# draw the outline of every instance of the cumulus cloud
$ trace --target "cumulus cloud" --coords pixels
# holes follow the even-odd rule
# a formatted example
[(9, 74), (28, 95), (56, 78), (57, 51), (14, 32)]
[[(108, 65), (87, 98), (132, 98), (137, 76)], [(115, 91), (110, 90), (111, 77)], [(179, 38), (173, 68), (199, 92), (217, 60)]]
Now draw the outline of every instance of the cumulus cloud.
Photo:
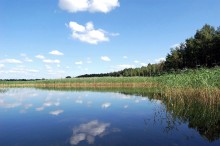
[(53, 111), (49, 112), (49, 114), (57, 116), (65, 111), (61, 110), (55, 110), (57, 111)]
[(105, 109), (110, 107), (111, 105), (111, 103), (107, 102), (109, 103), (104, 103), (100, 106), (103, 108), (105, 108)]
[(106, 61), (111, 61), (111, 59), (107, 56), (101, 56), (101, 60)]
[(60, 62), (61, 61), (57, 59), (53, 60), (49, 59), (44, 59), (43, 62), (46, 63), (55, 64), (59, 64)]
[(78, 61), (74, 63), (77, 65), (82, 65), (84, 63), (82, 61)]
[(76, 145), (82, 141), (87, 140), (87, 141), (89, 144), (93, 144), (95, 141), (95, 137), (97, 136), (101, 137), (102, 136), (106, 133), (107, 129), (110, 125), (111, 124), (107, 123), (99, 122), (98, 120), (94, 120), (92, 121), (91, 121), (85, 124), (82, 124), (77, 127), (73, 129), (73, 134), (71, 138), (70, 139), (70, 144), (72, 145)]
[(59, 7), (63, 10), (65, 10), (71, 13), (82, 12), (82, 11), (97, 12), (107, 13), (114, 9), (115, 8), (120, 6), (119, 1), (117, 0), (59, 0)]
[(71, 29), (72, 33), (72, 35), (71, 35), (73, 39), (80, 40), (81, 42), (85, 42), (91, 44), (97, 44), (101, 42), (104, 42), (109, 41), (109, 37), (108, 39), (107, 34), (104, 30), (100, 29), (94, 29), (94, 26), (92, 22), (88, 22), (85, 26), (81, 25), (76, 22), (71, 21), (70, 23), (69, 21), (69, 28)]
[(6, 63), (17, 64), (21, 64), (22, 62), (22, 61), (15, 59), (2, 59), (4, 60), (0, 60), (0, 63)]
[(46, 58), (42, 55), (36, 55), (35, 57), (39, 59), (44, 59)]
[(52, 50), (54, 51), (49, 52), (49, 54), (54, 55), (60, 56), (65, 55), (63, 53), (57, 50)]

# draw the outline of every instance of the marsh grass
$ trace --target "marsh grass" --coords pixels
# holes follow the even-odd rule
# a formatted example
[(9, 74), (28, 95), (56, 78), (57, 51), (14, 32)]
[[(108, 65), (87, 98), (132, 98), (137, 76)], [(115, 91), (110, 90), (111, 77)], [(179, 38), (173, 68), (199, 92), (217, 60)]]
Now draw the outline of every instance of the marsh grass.
[(146, 90), (150, 88), (157, 88), (158, 92), (165, 94), (167, 96), (174, 96), (181, 95), (188, 96), (186, 95), (201, 97), (207, 100), (210, 98), (215, 99), (219, 99), (220, 95), (220, 67), (209, 69), (204, 69), (204, 68), (193, 70), (183, 70), (179, 73), (165, 74), (161, 76), (151, 77), (104, 77), (82, 78), (60, 79), (41, 80), (33, 81), (0, 81), (0, 87), (27, 87), (50, 88), (77, 88), (75, 89), (84, 88), (143, 88)]

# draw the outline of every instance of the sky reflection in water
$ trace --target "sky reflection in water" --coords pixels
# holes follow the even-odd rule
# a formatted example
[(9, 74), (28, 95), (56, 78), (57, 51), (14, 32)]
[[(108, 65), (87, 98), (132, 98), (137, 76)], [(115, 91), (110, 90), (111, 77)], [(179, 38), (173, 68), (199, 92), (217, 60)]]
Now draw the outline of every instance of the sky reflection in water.
[(7, 92), (0, 93), (0, 113), (1, 117), (0, 128), (0, 145), (11, 146), (15, 145), (22, 146), (39, 145), (43, 146), (52, 145), (62, 145), (66, 146), (71, 145), (106, 145), (116, 146), (127, 145), (125, 146), (134, 145), (142, 146), (149, 145), (219, 145), (220, 141), (218, 140), (210, 142), (204, 138), (193, 128), (188, 128), (188, 122), (183, 122), (177, 118), (174, 118), (171, 113), (167, 112), (166, 106), (161, 101), (133, 95), (126, 95), (118, 93), (105, 92), (101, 93), (100, 92), (78, 91), (71, 92), (63, 91), (50, 91), (35, 89), (7, 89)]

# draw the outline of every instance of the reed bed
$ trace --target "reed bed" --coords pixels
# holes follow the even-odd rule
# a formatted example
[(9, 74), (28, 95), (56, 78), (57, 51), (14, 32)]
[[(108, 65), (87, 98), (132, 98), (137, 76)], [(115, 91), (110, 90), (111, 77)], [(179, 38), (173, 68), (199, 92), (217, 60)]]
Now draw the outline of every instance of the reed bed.
[(0, 87), (132, 87), (136, 88), (139, 87), (152, 88), (157, 87), (164, 90), (164, 89), (168, 90), (191, 89), (206, 91), (213, 91), (220, 90), (220, 67), (215, 67), (217, 68), (207, 69), (186, 70), (182, 70), (180, 73), (173, 72), (175, 73), (165, 74), (160, 76), (152, 77), (102, 77), (82, 78), (60, 79), (39, 80), (33, 81), (0, 81)]

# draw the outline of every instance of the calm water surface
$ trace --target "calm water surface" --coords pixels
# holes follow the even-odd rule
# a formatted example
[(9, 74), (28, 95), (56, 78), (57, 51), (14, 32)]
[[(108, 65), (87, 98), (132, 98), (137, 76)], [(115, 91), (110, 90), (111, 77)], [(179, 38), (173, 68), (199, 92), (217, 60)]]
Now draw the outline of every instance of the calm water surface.
[[(219, 138), (220, 134), (220, 124), (219, 117), (216, 117), (217, 121), (208, 121), (196, 113), (183, 112), (192, 106), (186, 103), (182, 106), (178, 103), (170, 103), (150, 97), (146, 96), (110, 92), (78, 91), (57, 91), (33, 89), (1, 89), (0, 98), (0, 145), (3, 146), (82, 146), (90, 145), (101, 146), (161, 146), (177, 146), (196, 145), (200, 146), (211, 145), (219, 146), (220, 142)], [(196, 103), (197, 108), (201, 114), (202, 108)], [(215, 116), (220, 115), (215, 112)], [(199, 120), (204, 120), (204, 122)]]

